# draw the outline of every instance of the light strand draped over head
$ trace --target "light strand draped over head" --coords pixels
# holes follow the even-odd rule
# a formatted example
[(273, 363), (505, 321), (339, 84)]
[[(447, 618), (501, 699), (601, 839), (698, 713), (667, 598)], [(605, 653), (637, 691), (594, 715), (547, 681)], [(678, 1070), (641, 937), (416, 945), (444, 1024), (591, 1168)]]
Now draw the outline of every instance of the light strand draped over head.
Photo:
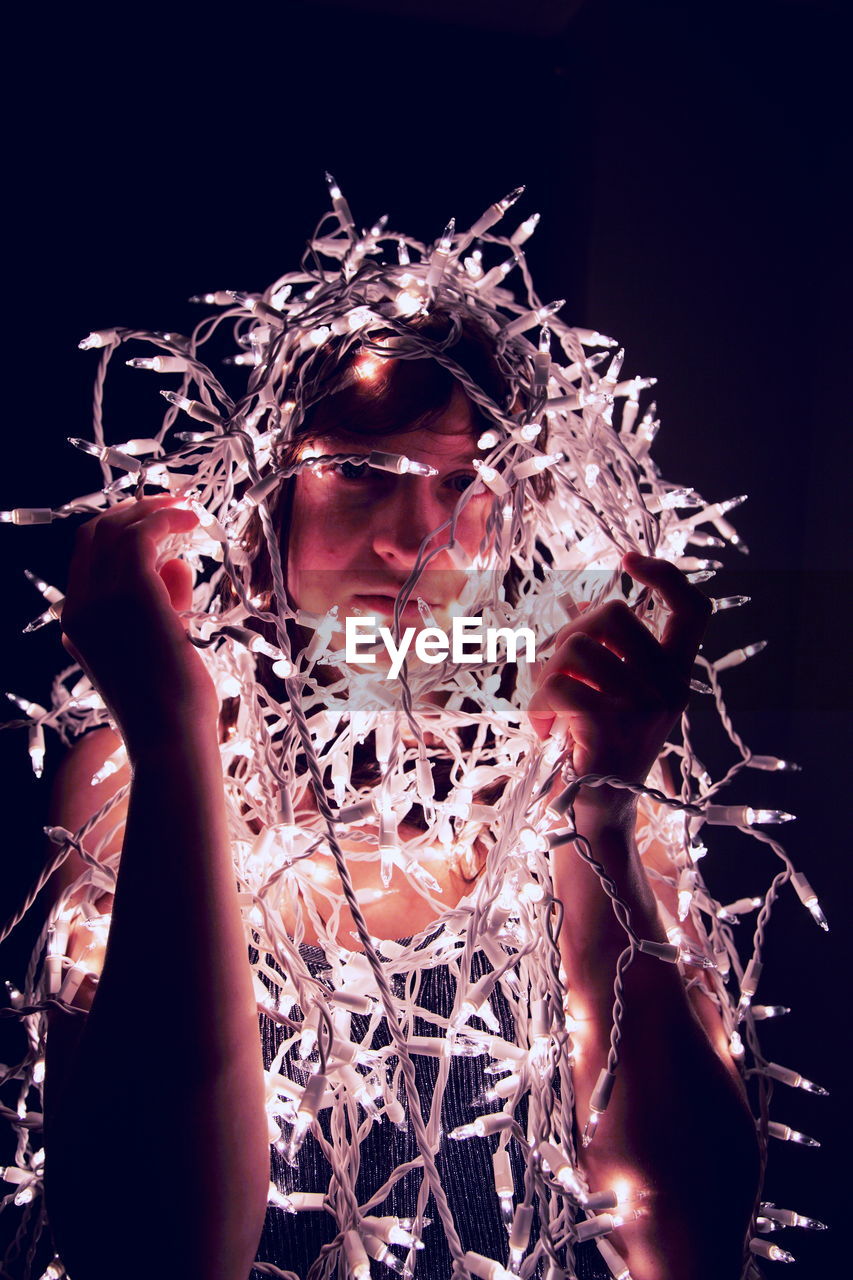
[[(282, 544), (283, 498), (294, 475), (342, 466), (348, 456), (312, 447), (309, 426), (320, 405), (357, 382), (380, 384), (393, 362), (436, 361), (458, 383), (477, 413), (477, 485), (464, 490), (445, 526), (423, 544), (395, 605), (394, 627), (439, 546), (466, 575), (459, 611), (494, 627), (531, 628), (540, 660), (583, 603), (623, 598), (660, 634), (663, 607), (619, 570), (625, 551), (662, 556), (697, 578), (714, 576), (708, 548), (743, 547), (727, 515), (740, 498), (714, 501), (664, 479), (649, 454), (659, 423), (646, 394), (655, 379), (623, 375), (623, 353), (610, 337), (570, 325), (534, 291), (523, 248), (537, 217), (503, 228), (520, 190), (495, 203), (463, 234), (451, 223), (432, 246), (392, 231), (384, 218), (362, 232), (331, 177), (332, 209), (312, 236), (301, 265), (258, 294), (218, 291), (194, 300), (219, 308), (189, 336), (115, 328), (92, 333), (79, 345), (101, 350), (91, 440), (75, 442), (101, 464), (97, 491), (58, 507), (0, 513), (7, 522), (27, 525), (96, 511), (150, 491), (183, 495), (201, 517), (197, 530), (173, 544), (197, 573), (188, 632), (209, 665), (223, 704), (222, 766), (237, 878), (262, 1018), (274, 1023), (279, 1048), (267, 1071), (270, 1144), (292, 1162), (310, 1131), (328, 1162), (327, 1208), (339, 1230), (311, 1273), (330, 1276), (340, 1256), (352, 1261), (382, 1205), (358, 1203), (351, 1146), (377, 1125), (411, 1125), (419, 1159), (388, 1179), (417, 1176), (421, 1216), (431, 1193), (458, 1275), (531, 1276), (542, 1261), (572, 1276), (579, 1210), (596, 1211), (572, 1138), (572, 1027), (556, 938), (559, 923), (549, 871), (552, 848), (569, 844), (595, 868), (625, 928), (625, 952), (614, 976), (614, 1025), (596, 1110), (601, 1114), (620, 1060), (623, 970), (639, 950), (649, 950), (572, 819), (577, 782), (559, 742), (540, 743), (523, 713), (534, 687), (534, 668), (521, 660), (509, 680), (497, 655), (418, 666), (405, 660), (395, 681), (345, 661), (342, 619), (301, 609), (288, 590)], [(786, 762), (754, 755), (737, 734), (722, 701), (721, 676), (764, 646), (754, 644), (712, 660), (700, 656), (694, 689), (716, 708), (733, 753), (731, 769), (714, 782), (693, 750), (688, 715), (663, 753), (677, 766), (679, 792), (668, 796), (659, 764), (645, 787), (620, 779), (640, 795), (640, 851), (665, 846), (669, 870), (649, 872), (677, 888), (680, 918), (667, 920), (670, 944), (656, 953), (705, 976), (735, 1055), (754, 1076), (761, 1134), (810, 1141), (768, 1115), (769, 1079), (810, 1087), (793, 1072), (766, 1061), (755, 1025), (777, 1009), (753, 1004), (771, 908), (788, 881), (821, 925), (816, 896), (778, 843), (759, 827), (790, 815), (725, 802), (724, 790), (746, 768), (783, 769)], [(20, 1109), (6, 1113), (20, 1135), (16, 1164), (4, 1172), (19, 1205), (40, 1194), (43, 1159), (37, 1133), (46, 1001), (70, 1001), (84, 973), (63, 955), (71, 923), (104, 937), (110, 922), (96, 904), (115, 879), (117, 857), (100, 858), (93, 832), (104, 810), (77, 832), (51, 829), (56, 851), (39, 884), (74, 847), (87, 868), (52, 910), (15, 1003), (29, 1033), (29, 1053), (8, 1075), (20, 1081)], [(443, 1093), (454, 1055), (478, 1055), (506, 1076), (496, 1082), (497, 1111), (471, 1098), (470, 1124), (449, 1137), (517, 1145), (528, 1165), (523, 1187), (495, 1186), (513, 1233), (513, 1252), (489, 1269), (461, 1246), (456, 1216), (436, 1164)], [(127, 363), (174, 380), (161, 420), (146, 439), (106, 440), (102, 392), (110, 364), (128, 342), (145, 350)], [(376, 827), (384, 882), (404, 876), (429, 907), (433, 924), (410, 940), (372, 940), (346, 864), (377, 857)], [(721, 905), (706, 886), (701, 867), (716, 857), (713, 825), (731, 825), (759, 840), (776, 863), (765, 892)], [(20, 698), (35, 767), (42, 769), (45, 727), (67, 740), (110, 718), (96, 691), (76, 666), (57, 677), (49, 709)], [(446, 965), (456, 984), (450, 1017), (432, 1016), (431, 1044), (413, 1033), (422, 974)], [(249, 369), (244, 391), (229, 391), (200, 355), (224, 324), (232, 327), (237, 349), (230, 366)], [(455, 537), (459, 516), (483, 488), (493, 495), (485, 535), (473, 556)], [(430, 1231), (418, 1217), (399, 1257), (386, 1249), (388, 1265), (403, 1273), (416, 1262), (429, 1275)], [(429, 865), (437, 857), (454, 861), (471, 880), (471, 893), (449, 909)], [(473, 332), (497, 375), (486, 387), (453, 352)], [(433, 1097), (418, 1099), (412, 1059), (429, 1052), (441, 1061)], [(356, 462), (404, 473), (414, 460), (379, 448)], [(48, 605), (33, 626), (60, 616), (61, 592), (32, 576)], [(513, 1042), (499, 1035), (492, 1003), (499, 994), (512, 1016)], [(307, 961), (306, 925), (326, 953), (322, 972)], [(317, 1207), (286, 1197), (272, 1189), (273, 1213)], [(751, 945), (738, 947), (732, 926), (753, 916)], [(345, 904), (356, 925), (351, 949), (339, 942)], [(765, 1253), (772, 1215), (757, 1220), (755, 1253)], [(311, 854), (330, 855), (338, 877), (319, 876)], [(602, 1235), (601, 1256), (618, 1268), (618, 1254)], [(296, 910), (292, 935), (282, 925), (284, 903)], [(540, 1219), (538, 1239), (528, 1236), (532, 1206)], [(356, 1034), (352, 1014), (366, 1015), (363, 1035)], [(121, 747), (101, 772), (120, 768)]]

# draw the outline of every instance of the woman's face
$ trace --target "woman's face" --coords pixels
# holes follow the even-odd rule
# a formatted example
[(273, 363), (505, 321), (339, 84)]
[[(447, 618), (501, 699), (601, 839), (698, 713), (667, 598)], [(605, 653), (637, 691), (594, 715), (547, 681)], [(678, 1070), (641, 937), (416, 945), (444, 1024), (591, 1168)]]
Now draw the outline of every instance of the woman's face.
[[(477, 452), (470, 402), (457, 388), (446, 410), (431, 426), (374, 437), (325, 435), (310, 442), (322, 452), (368, 455), (374, 448), (430, 464), (439, 473), (433, 476), (401, 475), (353, 464), (321, 472), (303, 468), (296, 480), (288, 542), (287, 581), (297, 606), (322, 616), (337, 604), (340, 616), (375, 615), (378, 625), (390, 625), (396, 596), (415, 564), (422, 542), (450, 518), (461, 493), (478, 479), (471, 461)], [(447, 551), (440, 552), (422, 574), (402, 615), (403, 626), (422, 626), (416, 597), (426, 600), (440, 628), (449, 626), (449, 607), (460, 598), (466, 580), (465, 572), (457, 568)], [(456, 526), (457, 540), (470, 558), (480, 546), (493, 496), (487, 489), (471, 497), (461, 513)], [(428, 550), (450, 541), (447, 529), (430, 540)]]

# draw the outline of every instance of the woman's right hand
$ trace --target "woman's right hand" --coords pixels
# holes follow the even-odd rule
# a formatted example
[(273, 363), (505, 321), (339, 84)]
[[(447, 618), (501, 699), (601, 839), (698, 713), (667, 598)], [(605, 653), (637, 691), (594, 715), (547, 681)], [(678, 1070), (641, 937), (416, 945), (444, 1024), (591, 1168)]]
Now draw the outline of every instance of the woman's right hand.
[(78, 532), (62, 614), (63, 643), (92, 679), (120, 730), (131, 755), (181, 730), (189, 717), (216, 724), (218, 701), (212, 679), (203, 661), (189, 641), (178, 612), (192, 608), (192, 573), (186, 562), (173, 558), (160, 563), (162, 544), (171, 535), (190, 532), (199, 522), (190, 509), (175, 505), (178, 500), (164, 495), (123, 502), (84, 524)]

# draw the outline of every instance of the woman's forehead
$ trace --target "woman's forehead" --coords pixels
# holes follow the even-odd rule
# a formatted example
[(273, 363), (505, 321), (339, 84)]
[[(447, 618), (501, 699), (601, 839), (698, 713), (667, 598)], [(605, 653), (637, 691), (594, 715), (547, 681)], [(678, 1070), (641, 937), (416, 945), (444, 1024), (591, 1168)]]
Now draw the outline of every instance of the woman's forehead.
[(368, 452), (375, 447), (392, 452), (430, 454), (446, 459), (460, 457), (469, 461), (476, 452), (476, 441), (482, 427), (475, 418), (470, 401), (460, 389), (455, 389), (448, 405), (432, 416), (427, 424), (373, 435), (368, 430), (350, 433), (343, 429), (327, 429), (312, 438), (334, 445), (339, 451)]

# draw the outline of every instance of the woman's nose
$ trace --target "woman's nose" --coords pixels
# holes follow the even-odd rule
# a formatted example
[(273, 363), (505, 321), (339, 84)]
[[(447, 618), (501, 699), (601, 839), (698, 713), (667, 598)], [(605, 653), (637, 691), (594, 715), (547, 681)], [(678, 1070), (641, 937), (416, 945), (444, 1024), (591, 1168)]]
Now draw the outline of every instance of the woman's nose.
[[(373, 550), (382, 558), (409, 567), (414, 565), (423, 540), (434, 534), (448, 518), (448, 512), (425, 491), (426, 486), (422, 478), (406, 477), (394, 485), (394, 492), (372, 510), (371, 517), (373, 528)], [(429, 546), (440, 545), (450, 539), (448, 529), (444, 529)]]

